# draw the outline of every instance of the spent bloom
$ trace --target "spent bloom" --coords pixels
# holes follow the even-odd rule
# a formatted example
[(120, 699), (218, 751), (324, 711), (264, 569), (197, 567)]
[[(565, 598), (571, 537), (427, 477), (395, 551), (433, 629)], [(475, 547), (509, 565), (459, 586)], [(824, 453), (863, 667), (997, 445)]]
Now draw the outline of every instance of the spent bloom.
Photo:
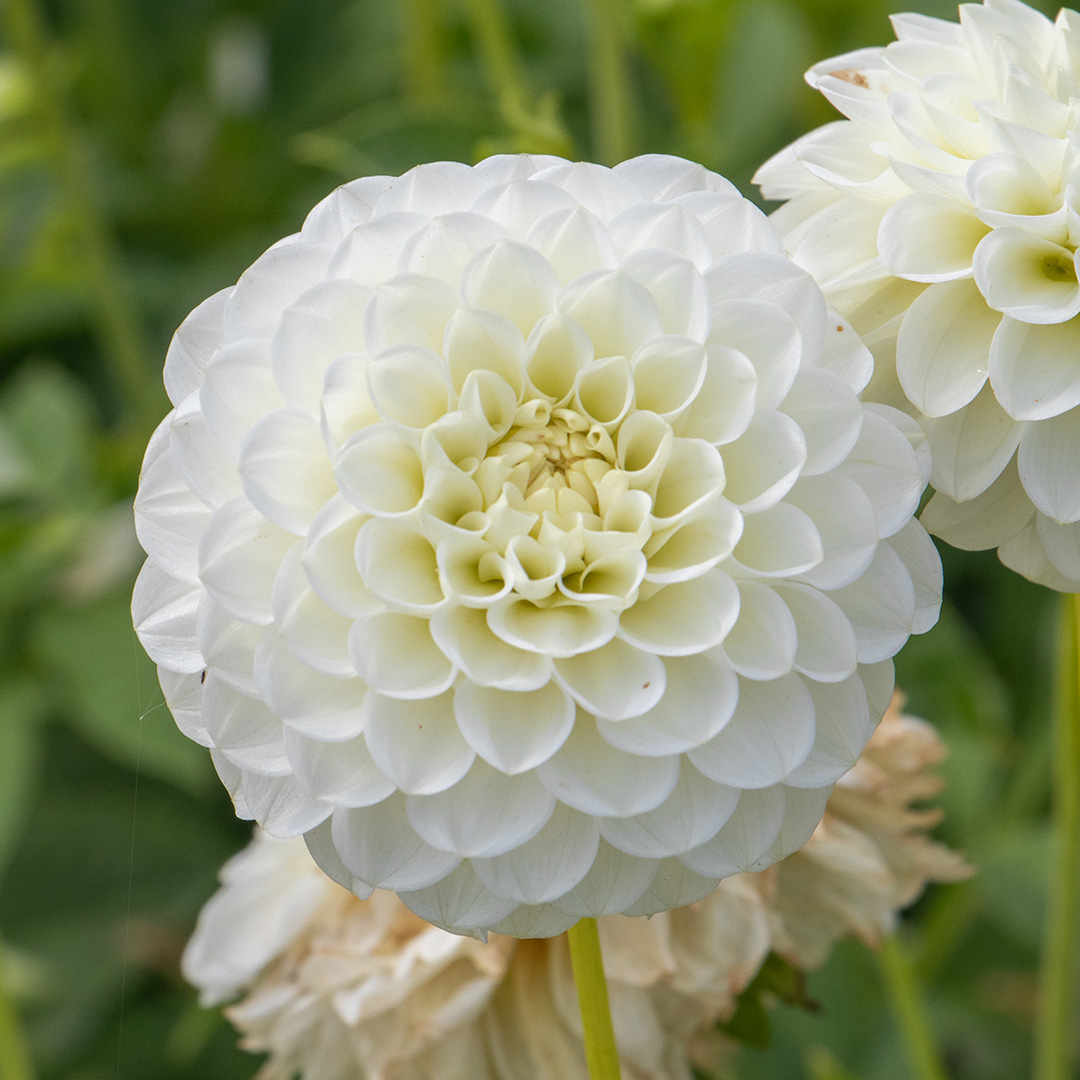
[(135, 589), (133, 616), (180, 728), (210, 749), (238, 810), (280, 837), (304, 833), (317, 863), (358, 895), (389, 888), (428, 921), (460, 931), (552, 936), (584, 916), (660, 911), (705, 896), (723, 876), (766, 865), (804, 843), (819, 819), (830, 787), (854, 762), (890, 699), (894, 652), (937, 618), (941, 569), (928, 535), (912, 517), (926, 480), (926, 446), (917, 425), (896, 409), (859, 403), (873, 359), (809, 277), (787, 260), (774, 227), (723, 179), (679, 158), (641, 157), (614, 168), (514, 156), (422, 166), (399, 178), (366, 178), (340, 188), (228, 289), (200, 305), (178, 331), (166, 360), (165, 381), (175, 406), (150, 441), (135, 507), (139, 534), (149, 557)]
[[(209, 1006), (244, 995), (227, 1010), (248, 1049), (270, 1053), (259, 1080), (398, 1080), (423, 1076), (443, 1080), (582, 1080), (586, 1077), (578, 1007), (565, 939), (523, 942), (492, 933), (486, 944), (437, 929), (417, 918), (390, 892), (359, 900), (324, 877), (298, 840), (274, 840), (259, 831), (253, 843), (223, 868), (222, 887), (204, 908), (184, 958), (184, 971)], [(932, 726), (891, 709), (853, 770), (840, 781), (808, 846), (765, 871), (726, 878), (708, 897), (688, 907), (662, 913), (651, 919), (606, 916), (599, 923), (623, 1075), (634, 1080), (689, 1080), (691, 1061), (709, 1073), (726, 1050), (714, 1022), (732, 1015), (736, 997), (752, 980), (771, 950), (801, 970), (820, 965), (838, 939), (853, 934), (873, 945), (892, 929), (898, 909), (914, 900), (928, 881), (956, 881), (971, 871), (957, 854), (927, 837), (935, 812), (910, 808), (938, 791), (941, 782), (929, 769), (945, 750)]]
[(1080, 589), (1080, 293), (1075, 262), (1080, 228), (1080, 15), (1065, 8), (1054, 22), (1017, 0), (960, 5), (959, 24), (910, 13), (892, 17), (897, 42), (832, 58), (812, 67), (806, 77), (847, 117), (804, 136), (764, 165), (756, 178), (767, 198), (791, 200), (773, 216), (795, 260), (814, 274), (831, 302), (850, 319), (875, 353), (881, 373), (869, 395), (878, 401), (901, 389), (931, 440), (935, 497), (923, 518), (930, 529), (961, 548), (998, 547), (1003, 562), (1031, 579), (1065, 591)]

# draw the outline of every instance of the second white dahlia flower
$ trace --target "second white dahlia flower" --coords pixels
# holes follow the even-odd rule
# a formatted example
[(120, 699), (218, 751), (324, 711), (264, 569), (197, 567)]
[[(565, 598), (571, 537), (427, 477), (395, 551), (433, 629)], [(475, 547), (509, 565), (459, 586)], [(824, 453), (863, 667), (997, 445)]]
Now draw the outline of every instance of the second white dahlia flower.
[[(1017, 0), (961, 5), (959, 24), (909, 13), (892, 17), (897, 42), (832, 58), (815, 65), (806, 76), (847, 118), (803, 137), (762, 166), (756, 177), (766, 198), (791, 200), (773, 216), (797, 262), (813, 273), (831, 301), (867, 339), (883, 372), (893, 371), (931, 441), (936, 493), (924, 519), (930, 529), (961, 548), (998, 547), (1003, 562), (1032, 579), (1062, 590), (1080, 590), (1080, 288), (1075, 260), (1080, 238), (1080, 14), (1064, 8), (1054, 22)], [(881, 384), (870, 394), (884, 400), (888, 390)]]
[(424, 919), (460, 931), (552, 936), (586, 915), (656, 912), (697, 899), (727, 875), (768, 864), (804, 843), (819, 819), (831, 784), (853, 764), (890, 699), (894, 652), (937, 618), (941, 567), (925, 531), (912, 518), (926, 479), (921, 432), (899, 411), (859, 403), (872, 359), (846, 322), (831, 314), (813, 280), (783, 257), (779, 235), (724, 179), (677, 158), (641, 157), (612, 169), (551, 159), (501, 156), (472, 167), (446, 162), (343, 186), (229, 288), (198, 307), (175, 335), (164, 374), (175, 407), (150, 441), (135, 508), (148, 558), (133, 599), (134, 618), (180, 728), (209, 748), (239, 811), (280, 837), (304, 833), (319, 865), (358, 894), (391, 888)]

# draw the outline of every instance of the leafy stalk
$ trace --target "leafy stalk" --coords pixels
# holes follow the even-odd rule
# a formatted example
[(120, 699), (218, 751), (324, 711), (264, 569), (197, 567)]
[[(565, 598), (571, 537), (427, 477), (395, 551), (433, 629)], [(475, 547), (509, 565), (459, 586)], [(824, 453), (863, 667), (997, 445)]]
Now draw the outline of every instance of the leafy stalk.
[(879, 961), (885, 985), (907, 1052), (915, 1080), (948, 1080), (918, 987), (912, 965), (898, 937), (894, 934), (885, 940), (879, 951)]

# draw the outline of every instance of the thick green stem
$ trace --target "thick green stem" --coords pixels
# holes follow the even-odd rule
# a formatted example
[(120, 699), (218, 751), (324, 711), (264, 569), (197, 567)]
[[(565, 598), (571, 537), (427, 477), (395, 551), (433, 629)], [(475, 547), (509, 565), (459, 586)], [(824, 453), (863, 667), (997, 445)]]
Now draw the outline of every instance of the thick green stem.
[(17, 1011), (8, 994), (4, 981), (2, 971), (0, 971), (0, 1076), (5, 1080), (33, 1080), (34, 1073), (29, 1052), (19, 1022)]
[(88, 287), (93, 301), (104, 362), (124, 406), (129, 426), (139, 430), (156, 421), (162, 413), (160, 395), (147, 376), (144, 347), (139, 320), (122, 275), (108, 229), (93, 198), (87, 193), (91, 171), (87, 154), (68, 110), (63, 73), (57, 69), (55, 51), (52, 47), (36, 0), (3, 0), (4, 26), (10, 46), (15, 50), (29, 82), (52, 153), (64, 197), (76, 223)]
[(894, 935), (882, 944), (879, 954), (882, 975), (916, 1080), (948, 1080), (923, 1002), (919, 993), (912, 965), (898, 937)]
[(1055, 713), (1055, 806), (1055, 834), (1050, 873), (1048, 922), (1042, 958), (1034, 1075), (1037, 1080), (1067, 1080), (1074, 1075), (1071, 1067), (1072, 1027), (1077, 1007), (1076, 957), (1080, 938), (1080, 593), (1066, 598), (1059, 636), (1057, 699)]
[(620, 1080), (620, 1068), (611, 1017), (596, 920), (592, 918), (584, 918), (567, 932), (575, 981), (583, 1023), (586, 1058), (590, 1080)]
[(631, 116), (631, 92), (625, 52), (625, 33), (620, 11), (620, 0), (587, 0), (590, 25), (590, 109), (594, 149), (598, 162), (609, 165), (617, 164), (630, 156), (633, 138)]

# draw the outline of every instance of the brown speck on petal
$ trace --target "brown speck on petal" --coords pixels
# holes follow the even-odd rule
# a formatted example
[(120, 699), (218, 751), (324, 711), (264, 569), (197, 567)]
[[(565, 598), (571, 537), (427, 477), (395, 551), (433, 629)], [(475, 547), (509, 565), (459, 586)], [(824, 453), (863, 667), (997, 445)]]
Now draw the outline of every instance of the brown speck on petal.
[(863, 88), (869, 89), (870, 84), (864, 75), (860, 72), (854, 69), (840, 69), (829, 73), (830, 76)]

